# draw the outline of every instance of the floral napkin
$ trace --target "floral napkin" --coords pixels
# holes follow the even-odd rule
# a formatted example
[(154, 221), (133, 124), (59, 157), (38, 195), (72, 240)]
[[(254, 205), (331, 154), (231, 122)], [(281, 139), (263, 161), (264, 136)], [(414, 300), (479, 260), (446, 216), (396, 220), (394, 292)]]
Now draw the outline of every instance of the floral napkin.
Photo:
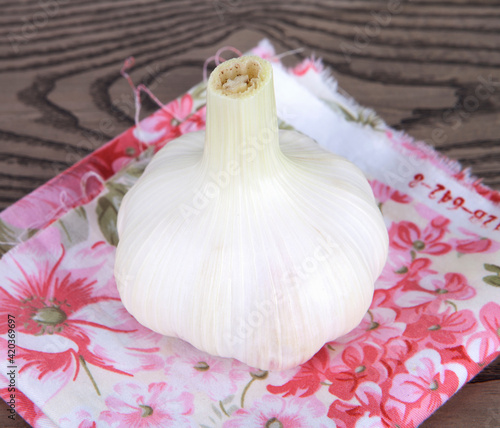
[(283, 127), (294, 128), (316, 139), (319, 144), (352, 160), (367, 174), (389, 230), (390, 250), (387, 265), (377, 282), (373, 303), (360, 325), (349, 334), (325, 345), (311, 360), (296, 369), (272, 373), (247, 366), (235, 360), (213, 357), (182, 341), (161, 336), (139, 325), (121, 304), (113, 276), (117, 211), (123, 196), (141, 174), (155, 152), (172, 139), (184, 133), (205, 128), (205, 84), (200, 84), (0, 214), (0, 290), (1, 396), (34, 427), (377, 427), (416, 427), (500, 353), (500, 195), (471, 178), (459, 165), (435, 153), (430, 147), (388, 127), (373, 111), (361, 107), (340, 91), (319, 60), (307, 59), (289, 71), (281, 65), (268, 41), (263, 41), (253, 51), (273, 62), (278, 112)]

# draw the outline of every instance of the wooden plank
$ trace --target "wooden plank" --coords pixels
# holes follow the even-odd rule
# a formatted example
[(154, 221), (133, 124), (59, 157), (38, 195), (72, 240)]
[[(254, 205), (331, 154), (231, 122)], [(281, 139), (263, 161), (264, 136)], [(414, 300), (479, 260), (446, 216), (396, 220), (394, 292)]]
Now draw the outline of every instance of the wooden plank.
[(456, 394), (452, 397), (428, 419), (421, 424), (419, 428), (431, 428), (482, 427), (489, 428), (500, 427), (500, 408), (498, 405), (498, 398), (500, 394), (500, 380), (496, 380), (483, 383), (467, 384)]
[(20, 416), (16, 412), (15, 419), (11, 420), (8, 416), (12, 413), (10, 413), (10, 409), (5, 401), (0, 400), (0, 406), (1, 412), (0, 410), (1, 417), (0, 421), (1, 427), (6, 428), (31, 428), (31, 426)]

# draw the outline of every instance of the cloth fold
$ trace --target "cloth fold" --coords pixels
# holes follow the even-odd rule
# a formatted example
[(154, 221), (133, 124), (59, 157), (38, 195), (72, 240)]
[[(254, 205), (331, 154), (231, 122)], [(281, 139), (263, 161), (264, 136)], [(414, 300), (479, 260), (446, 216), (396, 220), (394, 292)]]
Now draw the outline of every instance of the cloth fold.
[(314, 138), (322, 146), (353, 161), (367, 175), (390, 233), (389, 259), (377, 283), (372, 305), (360, 325), (347, 335), (325, 345), (310, 361), (295, 369), (277, 373), (251, 368), (237, 361), (210, 356), (177, 339), (163, 337), (139, 325), (121, 304), (113, 276), (114, 251), (117, 243), (116, 216), (122, 197), (138, 178), (156, 151), (180, 134), (205, 128), (205, 83), (200, 84), (0, 214), (0, 312), (0, 342), (5, 356), (0, 362), (0, 395), (34, 427), (120, 427), (127, 426), (260, 427), (273, 422), (292, 427), (417, 426), (500, 353), (500, 194), (483, 186), (457, 163), (437, 154), (430, 147), (388, 127), (374, 112), (361, 106), (342, 92), (319, 60), (307, 59), (291, 70), (281, 66), (269, 41), (262, 41), (253, 52), (272, 61), (280, 127), (295, 129)]

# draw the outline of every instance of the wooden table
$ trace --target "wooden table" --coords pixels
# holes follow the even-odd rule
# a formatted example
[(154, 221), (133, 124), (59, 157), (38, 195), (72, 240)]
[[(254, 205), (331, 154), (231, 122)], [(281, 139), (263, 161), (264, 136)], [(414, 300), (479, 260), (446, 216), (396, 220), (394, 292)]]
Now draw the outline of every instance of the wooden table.
[[(27, 0), (20, 2), (0, 0), (2, 14), (0, 21), (0, 209), (5, 208), (133, 124), (133, 106), (129, 88), (118, 72), (125, 57), (135, 55), (139, 66), (133, 74), (134, 80), (147, 83), (162, 101), (173, 99), (201, 80), (200, 70), (205, 59), (223, 45), (231, 45), (245, 51), (267, 36), (280, 52), (304, 46), (303, 56), (315, 52), (333, 71), (341, 86), (363, 105), (374, 108), (389, 124), (433, 145), (441, 152), (460, 161), (493, 188), (500, 187), (500, 85), (493, 85), (489, 94), (479, 99), (476, 92), (481, 79), (500, 81), (500, 2), (492, 0), (480, 0), (471, 4), (464, 0), (419, 0), (400, 2), (396, 0), (289, 0), (285, 1), (199, 0), (182, 1), (136, 0), (101, 1), (93, 0)], [(471, 382), (421, 426), (426, 427), (500, 427), (500, 358)], [(5, 427), (27, 427), (20, 418), (12, 425), (2, 412), (1, 425)], [(155, 106), (146, 102), (143, 114), (150, 114)]]

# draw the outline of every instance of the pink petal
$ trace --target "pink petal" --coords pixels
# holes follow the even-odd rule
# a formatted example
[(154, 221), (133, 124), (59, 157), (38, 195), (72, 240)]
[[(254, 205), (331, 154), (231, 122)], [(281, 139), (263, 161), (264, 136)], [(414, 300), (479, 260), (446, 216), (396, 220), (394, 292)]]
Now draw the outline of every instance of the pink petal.
[(480, 313), (480, 319), (483, 325), (491, 331), (500, 341), (500, 305), (494, 302), (489, 302), (481, 308)]
[(399, 306), (403, 308), (408, 308), (417, 306), (431, 302), (435, 300), (436, 296), (430, 293), (421, 291), (408, 291), (404, 292), (398, 293), (394, 299), (395, 303)]
[(425, 392), (423, 386), (419, 383), (420, 379), (408, 374), (399, 374), (394, 377), (390, 391), (391, 396), (403, 402), (408, 403), (413, 403), (419, 400)]

